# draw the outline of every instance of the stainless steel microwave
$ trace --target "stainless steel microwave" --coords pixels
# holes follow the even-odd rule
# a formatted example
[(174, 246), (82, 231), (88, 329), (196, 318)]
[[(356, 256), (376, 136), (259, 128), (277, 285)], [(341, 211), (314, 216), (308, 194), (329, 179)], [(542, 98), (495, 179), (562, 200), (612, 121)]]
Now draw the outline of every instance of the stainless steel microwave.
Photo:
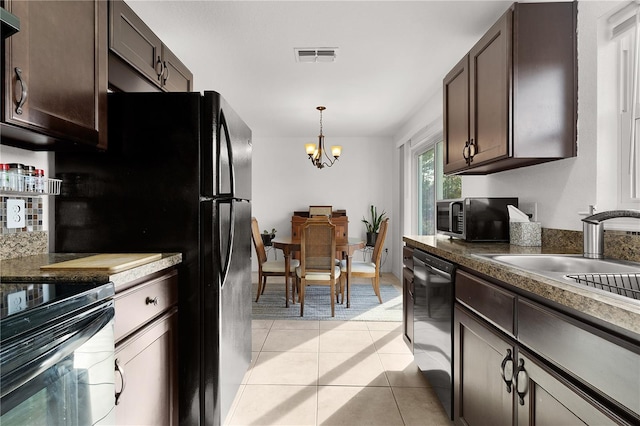
[(436, 224), (437, 232), (452, 237), (463, 239), (470, 242), (509, 242), (509, 218), (507, 205), (518, 207), (518, 198), (496, 197), (471, 197), (470, 198), (443, 200), (436, 203), (437, 211)]

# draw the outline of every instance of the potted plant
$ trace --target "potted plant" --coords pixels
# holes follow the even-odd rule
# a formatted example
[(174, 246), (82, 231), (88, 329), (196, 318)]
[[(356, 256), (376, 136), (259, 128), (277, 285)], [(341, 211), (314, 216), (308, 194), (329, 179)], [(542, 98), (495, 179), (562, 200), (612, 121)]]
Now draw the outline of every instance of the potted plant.
[(261, 236), (263, 243), (266, 246), (271, 246), (272, 244), (271, 242), (274, 237), (275, 239), (275, 235), (277, 231), (275, 228), (272, 228), (271, 232), (264, 230)]
[(384, 211), (378, 215), (376, 206), (370, 205), (370, 219), (368, 220), (363, 217), (362, 222), (365, 224), (367, 237), (367, 246), (375, 246), (375, 244), (380, 226), (385, 217), (386, 213)]

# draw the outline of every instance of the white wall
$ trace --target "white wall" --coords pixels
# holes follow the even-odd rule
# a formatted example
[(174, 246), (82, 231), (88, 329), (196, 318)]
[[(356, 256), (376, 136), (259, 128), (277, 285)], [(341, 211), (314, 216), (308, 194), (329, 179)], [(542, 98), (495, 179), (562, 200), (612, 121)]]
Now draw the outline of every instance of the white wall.
[[(276, 138), (253, 135), (252, 181), (252, 208), (262, 230), (276, 228), (278, 236), (287, 237), (291, 236), (291, 217), (294, 211), (307, 210), (309, 205), (332, 205), (334, 209), (346, 209), (349, 219), (349, 235), (365, 237), (365, 228), (361, 220), (364, 215), (368, 217), (369, 205), (374, 204), (380, 211), (385, 209), (392, 225), (395, 219), (392, 197), (394, 169), (393, 163), (394, 151), (391, 138), (371, 138), (367, 137), (337, 138), (326, 134), (325, 141), (326, 146), (343, 145), (343, 154), (333, 167), (320, 170), (312, 166), (304, 150), (304, 144), (310, 138)], [(389, 250), (383, 269), (387, 271), (391, 269), (394, 247), (392, 243), (400, 238), (391, 226), (384, 244)], [(257, 271), (257, 264), (253, 255), (253, 269)]]

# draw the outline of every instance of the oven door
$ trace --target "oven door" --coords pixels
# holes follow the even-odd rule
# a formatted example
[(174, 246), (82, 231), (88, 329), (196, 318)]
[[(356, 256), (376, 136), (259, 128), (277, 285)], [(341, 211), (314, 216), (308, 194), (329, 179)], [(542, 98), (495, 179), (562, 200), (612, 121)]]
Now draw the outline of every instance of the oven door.
[(115, 423), (114, 396), (114, 314), (113, 301), (109, 301), (64, 318), (52, 325), (25, 333), (3, 343), (1, 350), (1, 385), (0, 422), (3, 426), (16, 425), (94, 425)]

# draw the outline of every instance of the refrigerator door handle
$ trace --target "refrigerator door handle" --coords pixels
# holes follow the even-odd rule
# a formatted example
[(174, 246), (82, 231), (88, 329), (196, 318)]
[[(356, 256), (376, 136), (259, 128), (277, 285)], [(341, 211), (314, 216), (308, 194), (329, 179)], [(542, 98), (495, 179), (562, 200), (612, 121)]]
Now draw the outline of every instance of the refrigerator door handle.
[[(219, 172), (218, 181), (218, 196), (234, 197), (236, 192), (235, 185), (235, 175), (233, 149), (232, 141), (230, 136), (226, 119), (223, 111), (221, 111), (219, 120), (218, 133), (219, 142), (218, 149), (218, 168)], [(223, 182), (223, 175), (228, 173), (228, 175), (224, 177), (228, 178), (228, 188), (224, 186), (227, 182)]]
[(228, 245), (227, 250), (221, 250), (224, 248), (220, 247), (220, 253), (226, 253), (227, 255), (225, 259), (221, 259), (221, 287), (226, 282), (230, 267), (233, 254), (234, 241), (235, 233), (235, 200), (230, 200), (230, 213), (228, 231), (227, 229), (228, 235), (227, 243)]

